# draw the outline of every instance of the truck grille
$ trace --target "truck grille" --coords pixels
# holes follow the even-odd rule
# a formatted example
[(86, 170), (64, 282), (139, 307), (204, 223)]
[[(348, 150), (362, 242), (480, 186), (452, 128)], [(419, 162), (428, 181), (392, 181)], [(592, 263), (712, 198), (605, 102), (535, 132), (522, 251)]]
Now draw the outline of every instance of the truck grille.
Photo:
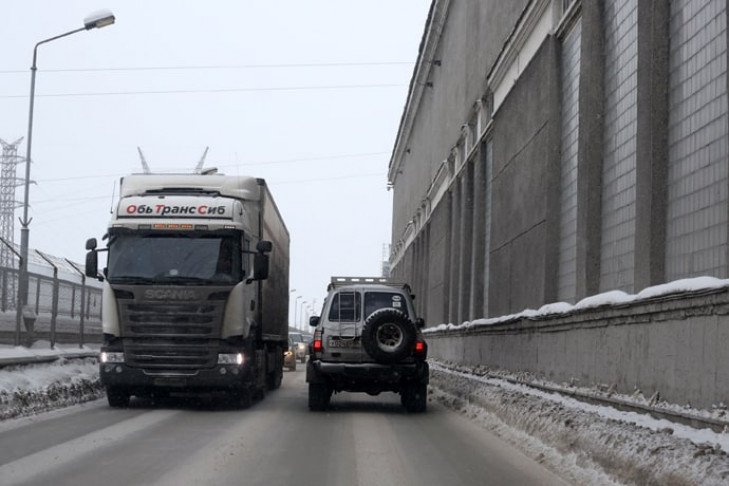
[(128, 366), (157, 371), (179, 371), (211, 368), (217, 364), (218, 347), (221, 331), (224, 300), (201, 303), (181, 302), (142, 302), (131, 300), (117, 299), (124, 340), (125, 360)]

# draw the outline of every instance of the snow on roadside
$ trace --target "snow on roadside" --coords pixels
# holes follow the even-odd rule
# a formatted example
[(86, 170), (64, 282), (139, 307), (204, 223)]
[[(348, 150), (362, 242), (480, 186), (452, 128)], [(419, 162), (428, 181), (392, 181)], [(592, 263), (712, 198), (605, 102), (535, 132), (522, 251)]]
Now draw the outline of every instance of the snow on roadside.
[(0, 369), (0, 420), (39, 413), (96, 399), (105, 395), (98, 376), (98, 361), (94, 358), (72, 359), (60, 358), (54, 362), (17, 366), (7, 366)]
[(458, 411), (518, 447), (530, 456), (575, 484), (651, 484), (674, 485), (716, 485), (729, 483), (729, 437), (725, 434), (696, 429), (632, 412), (622, 412), (609, 407), (592, 405), (555, 393), (548, 393), (498, 378), (482, 376), (483, 370), (451, 369), (443, 363), (431, 362), (431, 395), (450, 408)]

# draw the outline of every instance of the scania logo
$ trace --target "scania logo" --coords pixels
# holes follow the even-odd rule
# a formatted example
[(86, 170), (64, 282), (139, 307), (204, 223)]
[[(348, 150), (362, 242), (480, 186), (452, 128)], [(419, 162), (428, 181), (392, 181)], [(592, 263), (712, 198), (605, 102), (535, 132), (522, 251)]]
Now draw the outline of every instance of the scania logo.
[(184, 289), (146, 289), (144, 295), (145, 299), (152, 300), (199, 300), (198, 292), (194, 290)]

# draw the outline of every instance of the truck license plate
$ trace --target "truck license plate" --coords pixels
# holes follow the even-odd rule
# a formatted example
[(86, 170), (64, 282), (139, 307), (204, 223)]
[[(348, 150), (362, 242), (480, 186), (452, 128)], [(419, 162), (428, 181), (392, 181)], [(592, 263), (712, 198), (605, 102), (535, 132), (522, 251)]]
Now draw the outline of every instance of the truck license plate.
[(187, 385), (187, 381), (185, 378), (177, 377), (162, 377), (154, 379), (154, 385), (164, 387), (184, 387)]

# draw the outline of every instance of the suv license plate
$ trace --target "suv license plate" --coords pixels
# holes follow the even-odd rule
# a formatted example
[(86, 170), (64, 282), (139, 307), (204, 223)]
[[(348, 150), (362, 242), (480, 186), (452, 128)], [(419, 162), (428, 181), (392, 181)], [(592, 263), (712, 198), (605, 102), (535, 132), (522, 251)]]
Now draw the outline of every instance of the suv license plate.
[(359, 341), (354, 339), (329, 339), (329, 346), (333, 348), (349, 348), (356, 347), (359, 343)]

